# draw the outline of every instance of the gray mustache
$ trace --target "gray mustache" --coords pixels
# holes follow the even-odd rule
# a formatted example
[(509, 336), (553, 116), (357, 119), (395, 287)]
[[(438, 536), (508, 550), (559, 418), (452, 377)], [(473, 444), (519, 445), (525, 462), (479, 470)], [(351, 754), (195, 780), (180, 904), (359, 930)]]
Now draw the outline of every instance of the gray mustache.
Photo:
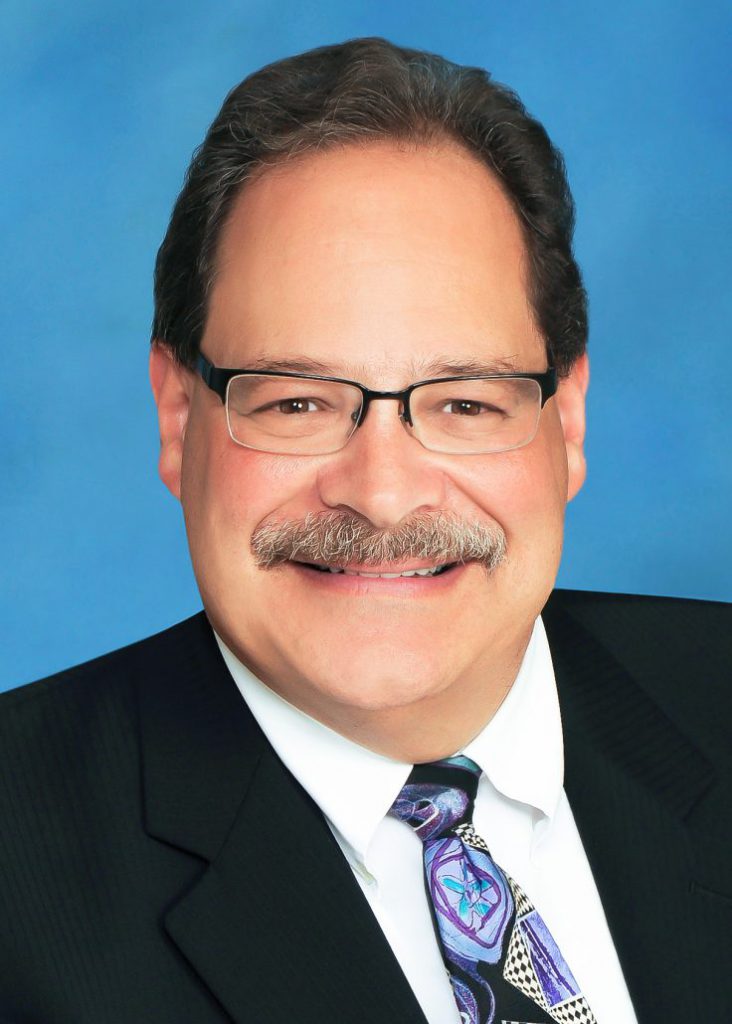
[(261, 524), (252, 534), (251, 547), (258, 565), (263, 568), (273, 568), (288, 561), (295, 561), (336, 565), (357, 564), (367, 566), (414, 559), (428, 559), (432, 564), (460, 563), (476, 560), (491, 572), (505, 560), (507, 548), (505, 532), (498, 526), (462, 520), (453, 514), (441, 512), (416, 514), (389, 530), (379, 529), (364, 518), (347, 512), (330, 511), (308, 514), (300, 521)]

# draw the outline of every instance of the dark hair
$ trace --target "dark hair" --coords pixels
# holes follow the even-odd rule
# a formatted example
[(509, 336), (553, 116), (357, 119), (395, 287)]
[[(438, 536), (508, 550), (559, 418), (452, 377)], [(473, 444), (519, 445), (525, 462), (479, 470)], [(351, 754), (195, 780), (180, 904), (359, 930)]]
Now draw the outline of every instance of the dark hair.
[(528, 114), (516, 94), (481, 69), (459, 66), (437, 55), (396, 46), (380, 38), (367, 38), (319, 48), (274, 63), (250, 75), (231, 91), (192, 160), (156, 260), (153, 338), (167, 343), (182, 364), (193, 366), (205, 325), (208, 296), (215, 271), (218, 240), (232, 204), (244, 183), (263, 167), (318, 149), (385, 139), (427, 144), (450, 138), (477, 156), (496, 174), (522, 222), (529, 260), (529, 296), (552, 363), (564, 375), (584, 350), (587, 337), (586, 296), (572, 250), (574, 207), (561, 154), (551, 143), (544, 128)]

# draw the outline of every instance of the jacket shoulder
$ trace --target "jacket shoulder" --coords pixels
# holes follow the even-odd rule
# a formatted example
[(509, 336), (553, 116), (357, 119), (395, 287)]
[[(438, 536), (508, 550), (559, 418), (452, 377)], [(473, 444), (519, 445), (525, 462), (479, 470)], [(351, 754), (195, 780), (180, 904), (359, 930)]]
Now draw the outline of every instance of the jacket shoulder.
[(566, 616), (589, 630), (610, 649), (673, 662), (680, 657), (682, 666), (692, 663), (713, 664), (720, 660), (728, 668), (732, 650), (732, 603), (681, 598), (569, 590), (554, 590), (542, 614), (546, 622), (557, 623)]
[(57, 691), (62, 685), (68, 691), (72, 689), (85, 690), (101, 682), (111, 685), (124, 679), (142, 667), (153, 665), (156, 661), (165, 659), (169, 651), (177, 649), (183, 643), (188, 642), (192, 634), (199, 633), (206, 628), (205, 613), (201, 612), (160, 632), (38, 680), (15, 687), (0, 693), (0, 717), (11, 714), (13, 710), (38, 700), (56, 700), (61, 698)]
[(557, 588), (553, 591), (547, 604), (547, 609), (559, 608), (567, 610), (590, 609), (612, 613), (621, 609), (633, 609), (634, 614), (659, 614), (690, 613), (702, 616), (718, 614), (732, 616), (732, 603), (719, 601), (677, 597), (568, 589)]
[(732, 603), (653, 596), (567, 590), (555, 590), (542, 613), (552, 647), (565, 650), (598, 643), (626, 671), (684, 732), (725, 753), (729, 751), (729, 723), (732, 707)]
[(198, 636), (211, 631), (202, 612), (157, 634), (40, 680), (0, 693), (0, 761), (4, 763), (5, 782), (54, 772), (54, 765), (75, 775), (110, 755), (113, 748), (120, 754), (120, 746), (129, 746), (134, 736), (135, 702), (133, 687), (136, 681), (163, 667), (175, 653), (194, 643)]

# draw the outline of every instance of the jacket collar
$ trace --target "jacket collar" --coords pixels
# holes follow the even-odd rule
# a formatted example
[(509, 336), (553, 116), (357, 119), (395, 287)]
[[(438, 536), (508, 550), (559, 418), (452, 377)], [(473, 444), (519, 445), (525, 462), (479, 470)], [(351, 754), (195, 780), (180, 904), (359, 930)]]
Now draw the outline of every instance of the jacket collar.
[[(569, 751), (587, 746), (658, 800), (676, 817), (684, 820), (711, 785), (715, 776), (713, 767), (701, 750), (680, 730), (644, 687), (640, 674), (631, 672), (614, 657), (597, 635), (574, 609), (567, 610), (564, 591), (555, 591), (542, 615), (550, 643), (562, 714), (565, 749)], [(575, 780), (568, 766), (566, 777), (576, 796), (582, 788), (595, 786), (592, 775)], [(612, 613), (604, 617), (612, 623)]]
[(164, 645), (158, 660), (160, 667), (154, 676), (139, 678), (138, 695), (146, 830), (150, 835), (212, 862), (224, 842), (252, 780), (265, 743), (222, 660), (211, 629), (203, 612), (164, 633), (159, 639)]

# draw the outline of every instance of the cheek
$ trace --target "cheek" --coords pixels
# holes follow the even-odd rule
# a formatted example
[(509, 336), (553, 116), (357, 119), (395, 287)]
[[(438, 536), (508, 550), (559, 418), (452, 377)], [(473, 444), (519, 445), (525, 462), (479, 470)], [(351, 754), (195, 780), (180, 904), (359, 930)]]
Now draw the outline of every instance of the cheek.
[(546, 436), (537, 436), (531, 445), (517, 451), (482, 457), (454, 478), (455, 486), (485, 513), (498, 522), (506, 532), (509, 542), (520, 543), (532, 536), (561, 527), (566, 493), (566, 461), (557, 455), (556, 447)]
[(294, 515), (293, 507), (299, 504), (302, 513), (313, 506), (306, 500), (314, 491), (314, 474), (306, 459), (287, 458), (253, 451), (234, 444), (228, 435), (220, 430), (204, 429), (193, 423), (186, 436), (183, 458), (181, 498), (193, 556), (204, 551), (214, 557), (237, 555), (237, 561), (248, 553), (251, 533), (264, 518), (284, 508)]
[[(518, 451), (483, 457), (461, 472), (460, 478), (453, 477), (455, 493), (461, 495), (460, 511), (468, 514), (476, 509), (499, 524), (506, 533), (508, 559), (497, 580), (506, 610), (510, 608), (518, 618), (538, 614), (554, 584), (561, 556), (566, 496), (566, 460), (563, 447), (558, 448), (552, 430), (538, 435), (530, 445)], [(490, 613), (493, 596), (489, 594), (485, 614)]]

